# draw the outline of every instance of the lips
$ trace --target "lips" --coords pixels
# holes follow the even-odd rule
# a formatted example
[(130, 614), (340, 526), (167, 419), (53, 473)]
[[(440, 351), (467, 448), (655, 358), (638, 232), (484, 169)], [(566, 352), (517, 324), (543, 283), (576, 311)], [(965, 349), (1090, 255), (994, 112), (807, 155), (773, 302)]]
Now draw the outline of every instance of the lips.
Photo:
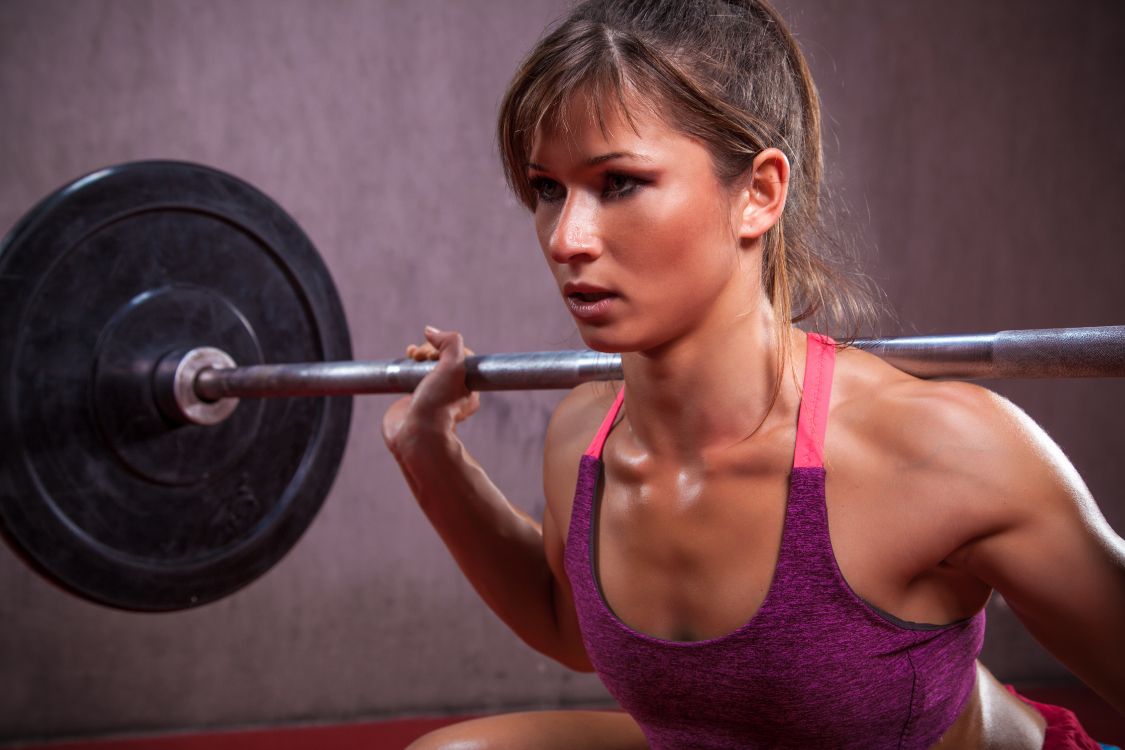
[(610, 297), (615, 296), (608, 292), (594, 292), (590, 293), (577, 292), (567, 295), (567, 296), (574, 299), (579, 302), (584, 303), (593, 303)]
[(576, 318), (589, 322), (605, 317), (611, 310), (619, 296), (610, 290), (587, 283), (577, 283), (569, 282), (563, 286), (563, 292), (569, 309)]
[(573, 296), (603, 296), (614, 295), (613, 291), (607, 288), (587, 282), (568, 281), (563, 286), (563, 294), (568, 297)]

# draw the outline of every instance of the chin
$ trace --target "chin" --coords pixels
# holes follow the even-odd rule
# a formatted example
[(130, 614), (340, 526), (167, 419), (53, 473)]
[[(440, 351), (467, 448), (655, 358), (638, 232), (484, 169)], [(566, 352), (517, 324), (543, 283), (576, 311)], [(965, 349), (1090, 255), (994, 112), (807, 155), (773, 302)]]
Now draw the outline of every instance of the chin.
[(587, 348), (597, 352), (610, 353), (618, 353), (625, 350), (619, 348), (618, 342), (619, 336), (614, 336), (604, 329), (585, 325), (578, 325), (578, 332)]
[(578, 325), (578, 331), (586, 347), (594, 351), (605, 353), (622, 353), (640, 351), (646, 348), (643, 342), (634, 336), (630, 336), (610, 326), (602, 326)]

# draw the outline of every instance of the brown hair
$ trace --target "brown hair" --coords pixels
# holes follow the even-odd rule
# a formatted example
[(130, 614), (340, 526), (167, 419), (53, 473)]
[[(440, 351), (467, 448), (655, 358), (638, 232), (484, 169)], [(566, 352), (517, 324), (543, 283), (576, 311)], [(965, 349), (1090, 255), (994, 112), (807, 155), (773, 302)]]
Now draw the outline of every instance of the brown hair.
[(500, 108), (498, 130), (500, 150), (508, 183), (523, 203), (534, 210), (536, 198), (525, 171), (536, 131), (557, 126), (574, 100), (584, 100), (601, 127), (605, 128), (604, 102), (616, 103), (628, 118), (627, 96), (655, 107), (677, 128), (707, 146), (720, 182), (729, 185), (742, 176), (761, 150), (773, 146), (783, 150), (791, 164), (790, 190), (782, 217), (763, 239), (762, 282), (780, 325), (806, 321), (817, 329), (848, 340), (876, 318), (871, 282), (854, 269), (853, 258), (825, 232), (819, 97), (803, 55), (779, 14), (765, 0), (586, 0), (536, 45), (518, 70)]

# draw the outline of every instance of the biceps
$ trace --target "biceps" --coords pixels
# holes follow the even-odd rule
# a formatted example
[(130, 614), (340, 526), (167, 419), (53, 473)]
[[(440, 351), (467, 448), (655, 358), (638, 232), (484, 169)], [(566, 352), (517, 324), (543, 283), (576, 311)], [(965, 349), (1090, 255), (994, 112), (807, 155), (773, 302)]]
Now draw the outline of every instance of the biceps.
[(1081, 678), (1105, 694), (1120, 694), (1125, 675), (1113, 675), (1125, 661), (1125, 641), (1119, 635), (1125, 631), (1125, 543), (1106, 523), (1094, 506), (1092, 514), (1083, 502), (1054, 503), (1048, 511), (1032, 515), (1012, 527), (977, 542), (967, 559), (974, 573), (998, 590), (1033, 635)]
[(970, 558), (975, 572), (1004, 596), (1013, 607), (1031, 619), (1055, 617), (1068, 613), (1099, 612), (1103, 614), (1121, 614), (1116, 610), (1125, 610), (1125, 553), (1121, 539), (1111, 531), (1101, 534), (1075, 514), (1054, 513), (1047, 516), (1033, 519), (979, 542)]

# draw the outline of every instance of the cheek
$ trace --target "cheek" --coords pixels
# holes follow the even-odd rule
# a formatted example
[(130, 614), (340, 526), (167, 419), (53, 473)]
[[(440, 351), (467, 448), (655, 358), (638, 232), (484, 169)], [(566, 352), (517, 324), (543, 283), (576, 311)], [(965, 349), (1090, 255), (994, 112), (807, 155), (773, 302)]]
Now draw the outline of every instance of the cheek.
[(700, 195), (698, 191), (686, 189), (666, 192), (645, 206), (645, 210), (630, 218), (629, 225), (622, 228), (624, 235), (632, 238), (628, 245), (637, 256), (635, 267), (649, 274), (677, 277), (677, 285), (689, 285), (699, 277), (716, 274), (729, 275), (737, 258), (737, 241), (729, 226), (729, 207), (722, 205), (711, 195)]
[(533, 214), (533, 225), (539, 245), (544, 254), (547, 254), (548, 243), (552, 224), (546, 216), (544, 211), (536, 210)]

